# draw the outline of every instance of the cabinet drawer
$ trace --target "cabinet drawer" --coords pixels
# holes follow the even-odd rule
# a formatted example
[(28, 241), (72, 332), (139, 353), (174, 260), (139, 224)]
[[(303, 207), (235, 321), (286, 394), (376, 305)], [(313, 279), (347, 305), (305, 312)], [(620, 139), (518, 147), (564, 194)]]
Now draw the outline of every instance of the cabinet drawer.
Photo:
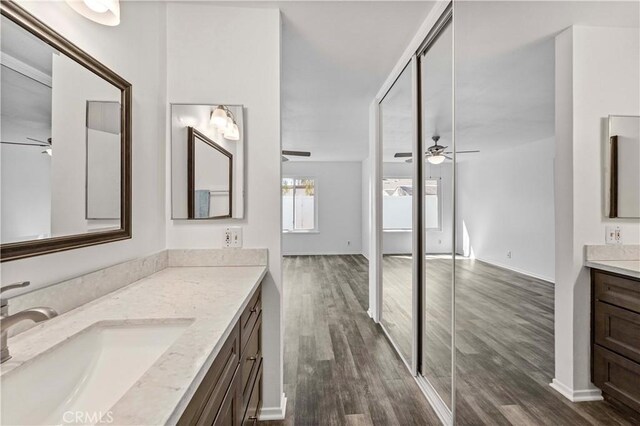
[(240, 375), (236, 373), (233, 383), (226, 394), (219, 410), (213, 422), (211, 422), (211, 418), (207, 417), (198, 421), (198, 425), (207, 426), (213, 425), (214, 426), (238, 426), (240, 421), (239, 417), (241, 401), (241, 396), (239, 390)]
[(251, 390), (250, 385), (251, 385), (261, 360), (262, 348), (261, 342), (262, 330), (262, 325), (261, 316), (259, 316), (252, 332), (246, 346), (245, 350), (242, 354), (240, 364), (242, 379), (242, 393), (246, 402)]
[(595, 307), (595, 342), (635, 361), (640, 363), (640, 314), (600, 302), (596, 302)]
[(242, 421), (242, 426), (252, 426), (258, 423), (258, 416), (262, 402), (262, 362), (260, 362), (255, 379), (252, 386), (247, 406)]
[(261, 285), (260, 285), (251, 299), (242, 315), (240, 321), (240, 333), (241, 339), (240, 352), (243, 353), (246, 345), (256, 322), (261, 312)]
[(240, 340), (239, 325), (236, 325), (211, 366), (195, 393), (178, 422), (179, 425), (188, 425), (200, 423), (200, 419), (209, 419), (213, 422), (221, 406), (227, 391), (233, 382), (237, 370), (239, 365), (240, 350)]
[(598, 271), (593, 269), (593, 277), (595, 284), (594, 289), (594, 293), (595, 300), (608, 303), (620, 307), (640, 313), (640, 281), (609, 274)]
[(614, 353), (598, 345), (594, 345), (594, 384), (600, 388), (606, 395), (612, 397), (637, 411), (640, 411), (640, 364), (634, 362), (624, 357)]

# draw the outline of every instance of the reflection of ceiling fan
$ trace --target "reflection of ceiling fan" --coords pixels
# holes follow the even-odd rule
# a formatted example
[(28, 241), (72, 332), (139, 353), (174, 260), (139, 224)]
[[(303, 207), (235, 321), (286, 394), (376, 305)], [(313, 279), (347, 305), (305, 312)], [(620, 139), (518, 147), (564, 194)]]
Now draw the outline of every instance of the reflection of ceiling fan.
[(36, 143), (13, 142), (5, 141), (0, 141), (1, 144), (25, 146), (42, 147), (47, 148), (40, 153), (52, 155), (52, 138), (48, 138), (46, 142), (35, 138), (27, 137), (26, 139)]
[(282, 153), (282, 162), (286, 162), (290, 160), (289, 158), (286, 157), (293, 156), (310, 157), (312, 154), (308, 151), (299, 151), (287, 150), (283, 150)]
[[(445, 154), (452, 154), (452, 151), (444, 151), (448, 147), (437, 144), (441, 136), (435, 135), (432, 138), (435, 144), (427, 148), (426, 154), (427, 160), (432, 164), (438, 164), (442, 163), (446, 159), (452, 159)], [(405, 162), (412, 162), (412, 152), (399, 152), (394, 155), (394, 158), (408, 158)], [(481, 152), (478, 150), (468, 150), (464, 151), (456, 151), (456, 154), (476, 153)]]

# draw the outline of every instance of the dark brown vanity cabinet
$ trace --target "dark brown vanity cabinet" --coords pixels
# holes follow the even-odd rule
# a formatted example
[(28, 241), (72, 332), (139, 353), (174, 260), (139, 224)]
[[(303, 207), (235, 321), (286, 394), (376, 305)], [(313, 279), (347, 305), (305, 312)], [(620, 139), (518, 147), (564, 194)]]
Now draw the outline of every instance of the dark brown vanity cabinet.
[(592, 269), (592, 379), (593, 383), (601, 389), (604, 397), (618, 401), (639, 412), (640, 412), (640, 280), (594, 269)]
[(178, 422), (179, 425), (203, 425), (228, 426), (251, 425), (256, 423), (262, 400), (262, 328), (261, 287), (258, 287), (213, 363)]

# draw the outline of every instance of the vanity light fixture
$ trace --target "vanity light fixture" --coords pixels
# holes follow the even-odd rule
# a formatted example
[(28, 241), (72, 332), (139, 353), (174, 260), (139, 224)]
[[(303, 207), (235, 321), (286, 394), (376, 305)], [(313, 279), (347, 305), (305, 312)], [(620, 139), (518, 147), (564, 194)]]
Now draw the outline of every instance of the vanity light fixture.
[(222, 133), (225, 139), (236, 141), (240, 139), (239, 129), (235, 120), (233, 113), (224, 105), (219, 105), (211, 114), (210, 122), (216, 129)]
[(119, 0), (66, 0), (67, 4), (78, 13), (86, 18), (103, 25), (110, 26), (117, 26), (120, 22), (120, 5)]

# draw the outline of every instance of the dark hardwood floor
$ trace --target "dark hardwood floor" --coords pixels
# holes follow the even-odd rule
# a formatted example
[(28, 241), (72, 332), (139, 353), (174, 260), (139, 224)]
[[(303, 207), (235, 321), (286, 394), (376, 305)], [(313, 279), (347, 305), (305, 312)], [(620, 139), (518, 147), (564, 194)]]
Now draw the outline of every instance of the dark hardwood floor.
[[(297, 256), (284, 258), (285, 337), (284, 372), (285, 391), (288, 401), (285, 421), (264, 423), (283, 425), (435, 425), (440, 423), (403, 363), (381, 330), (367, 315), (368, 299), (367, 260), (361, 256)], [(605, 402), (571, 403), (548, 386), (553, 374), (553, 285), (477, 261), (459, 260), (456, 264), (457, 292), (457, 425), (640, 425), (640, 417), (625, 409)], [(434, 273), (450, 274), (450, 269), (436, 267), (443, 259), (428, 259)], [(406, 313), (401, 313), (395, 324), (406, 323)]]
[(368, 264), (364, 256), (297, 256), (283, 258), (285, 327), (284, 358), (284, 388), (288, 401), (285, 422), (266, 422), (263, 424), (306, 425), (436, 425), (441, 424), (409, 372), (380, 328), (368, 317)]

